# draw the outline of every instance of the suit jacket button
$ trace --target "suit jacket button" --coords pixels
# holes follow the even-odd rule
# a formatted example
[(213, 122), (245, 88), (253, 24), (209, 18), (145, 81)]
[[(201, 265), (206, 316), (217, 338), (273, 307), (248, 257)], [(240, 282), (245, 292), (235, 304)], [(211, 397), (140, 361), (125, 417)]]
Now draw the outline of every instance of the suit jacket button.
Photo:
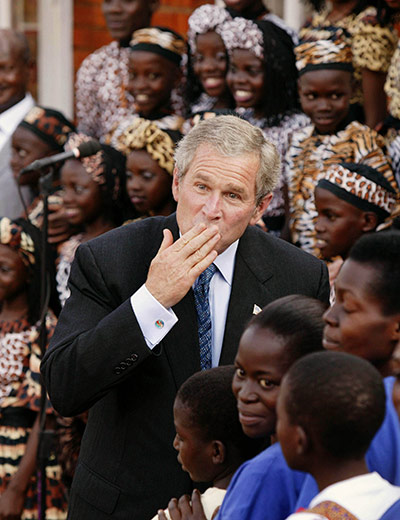
[(136, 362), (138, 360), (139, 356), (135, 353), (134, 353), (130, 356), (131, 357), (127, 359), (129, 359), (133, 362)]
[(117, 375), (121, 374), (122, 370), (122, 368), (118, 366), (117, 365), (114, 369), (114, 373)]

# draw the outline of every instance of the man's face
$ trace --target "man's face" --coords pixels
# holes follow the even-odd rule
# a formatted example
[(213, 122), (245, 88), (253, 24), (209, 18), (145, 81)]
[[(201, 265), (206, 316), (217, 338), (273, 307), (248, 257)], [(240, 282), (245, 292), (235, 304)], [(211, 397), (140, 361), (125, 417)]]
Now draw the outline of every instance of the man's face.
[(12, 44), (8, 37), (4, 34), (0, 34), (0, 113), (12, 107), (24, 98), (29, 80), (29, 66), (23, 59), (19, 50), (16, 46)]
[(181, 234), (185, 233), (197, 224), (204, 223), (208, 226), (214, 225), (218, 227), (221, 238), (216, 248), (219, 255), (242, 235), (249, 224), (255, 224), (267, 207), (272, 195), (267, 195), (260, 204), (256, 206), (256, 175), (259, 165), (259, 159), (253, 155), (244, 155), (237, 157), (231, 157), (221, 156), (211, 145), (201, 144), (197, 150), (187, 173), (179, 179), (175, 170), (173, 184), (173, 194), (177, 204), (177, 220)]
[(348, 259), (343, 265), (335, 283), (335, 290), (336, 298), (335, 302), (324, 314), (325, 325), (323, 339), (323, 345), (325, 349), (343, 351), (361, 357), (371, 362), (384, 375), (388, 375), (389, 369), (389, 361), (398, 338), (398, 329), (399, 315), (385, 315), (381, 303), (373, 293), (371, 288), (379, 275), (374, 267)]
[(102, 6), (107, 26), (114, 40), (122, 42), (130, 40), (132, 33), (136, 30), (150, 25), (151, 15), (158, 6), (158, 0), (103, 0)]

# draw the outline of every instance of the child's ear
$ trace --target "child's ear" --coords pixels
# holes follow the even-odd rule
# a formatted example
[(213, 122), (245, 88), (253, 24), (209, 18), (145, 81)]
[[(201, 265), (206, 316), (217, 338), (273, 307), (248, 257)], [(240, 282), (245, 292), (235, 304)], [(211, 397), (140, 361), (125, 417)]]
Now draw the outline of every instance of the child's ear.
[(302, 426), (297, 425), (295, 429), (295, 445), (296, 453), (299, 457), (300, 456), (306, 455), (309, 450), (310, 446), (310, 439), (307, 433)]
[(218, 440), (214, 440), (216, 441), (212, 441), (212, 463), (216, 465), (224, 463), (226, 458), (226, 448), (224, 444), (220, 441)]
[(364, 212), (362, 216), (363, 220), (362, 231), (365, 233), (375, 230), (378, 225), (378, 218), (375, 212)]

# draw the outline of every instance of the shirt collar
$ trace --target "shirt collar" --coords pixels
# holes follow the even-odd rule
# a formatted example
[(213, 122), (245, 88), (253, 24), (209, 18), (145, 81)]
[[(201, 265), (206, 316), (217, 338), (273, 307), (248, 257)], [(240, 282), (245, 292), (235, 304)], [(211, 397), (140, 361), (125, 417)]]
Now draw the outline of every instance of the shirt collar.
[(16, 128), (28, 112), (34, 105), (34, 101), (30, 93), (27, 93), (22, 100), (5, 111), (0, 115), (0, 129), (5, 135), (11, 136), (14, 132)]
[(238, 246), (239, 240), (237, 240), (229, 246), (225, 251), (218, 255), (214, 262), (221, 274), (229, 285), (232, 286), (233, 275), (235, 263), (235, 258)]

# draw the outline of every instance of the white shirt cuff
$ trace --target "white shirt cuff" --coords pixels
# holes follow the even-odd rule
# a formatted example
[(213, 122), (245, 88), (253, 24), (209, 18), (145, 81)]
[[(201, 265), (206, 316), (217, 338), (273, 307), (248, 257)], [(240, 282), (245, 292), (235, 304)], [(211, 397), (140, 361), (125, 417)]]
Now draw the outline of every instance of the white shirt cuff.
[(144, 283), (130, 298), (131, 305), (142, 332), (147, 345), (151, 349), (158, 345), (175, 324), (179, 320), (171, 308), (167, 309), (159, 303), (147, 289)]

